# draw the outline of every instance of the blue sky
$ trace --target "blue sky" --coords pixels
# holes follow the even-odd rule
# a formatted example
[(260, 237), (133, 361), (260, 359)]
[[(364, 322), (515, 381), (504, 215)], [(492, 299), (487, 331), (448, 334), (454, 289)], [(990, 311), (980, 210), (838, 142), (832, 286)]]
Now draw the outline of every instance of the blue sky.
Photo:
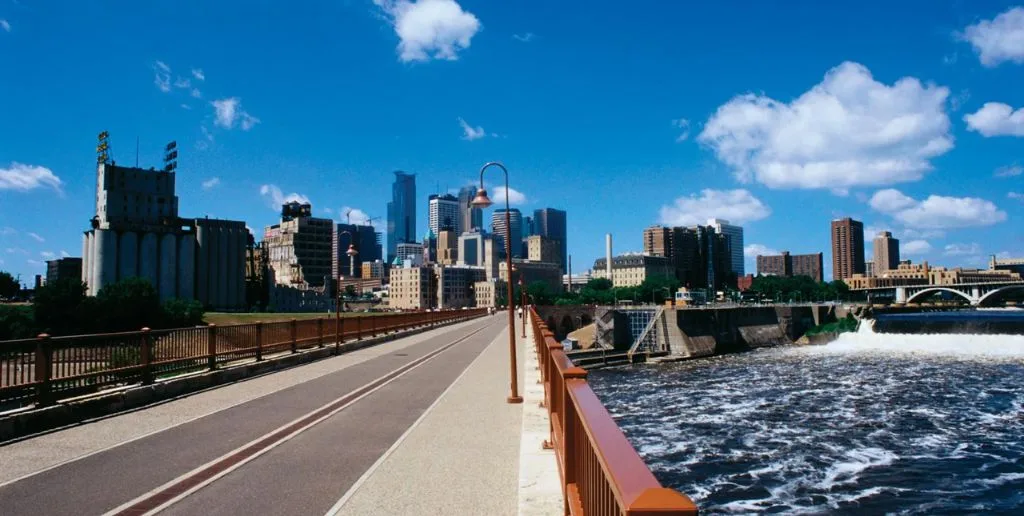
[(759, 250), (823, 251), (829, 264), (829, 219), (847, 215), (864, 221), (869, 230), (890, 229), (902, 240), (905, 257), (946, 265), (983, 266), (989, 254), (1024, 255), (1024, 7), (1002, 2), (733, 2), (484, 1), (480, 0), (239, 2), (73, 2), (0, 0), (0, 268), (29, 277), (43, 271), (47, 257), (81, 253), (81, 236), (94, 212), (95, 134), (108, 129), (115, 161), (132, 165), (138, 136), (141, 166), (158, 166), (164, 143), (176, 139), (180, 148), (177, 188), (181, 214), (245, 220), (258, 233), (277, 218), (273, 202), (291, 196), (308, 198), (321, 216), (351, 207), (368, 216), (385, 217), (393, 169), (417, 173), (420, 212), (418, 234), (426, 231), (426, 195), (471, 181), (485, 161), (501, 160), (510, 168), (513, 199), (523, 211), (549, 206), (568, 211), (569, 247), (578, 271), (603, 253), (603, 233), (614, 233), (617, 251), (640, 250), (642, 228), (657, 222), (690, 224), (714, 215), (743, 224), (751, 257)]

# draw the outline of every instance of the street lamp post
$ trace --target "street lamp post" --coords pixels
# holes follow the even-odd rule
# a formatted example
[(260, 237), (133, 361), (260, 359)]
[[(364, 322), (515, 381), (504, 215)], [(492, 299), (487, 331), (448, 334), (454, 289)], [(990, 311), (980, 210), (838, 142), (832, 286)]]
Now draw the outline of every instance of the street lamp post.
[(525, 326), (526, 310), (525, 312), (526, 304), (526, 295), (524, 287), (523, 279), (523, 275), (524, 274), (520, 273), (518, 284), (520, 289), (520, 305), (521, 315), (522, 337), (525, 338), (526, 336)]
[(480, 169), (480, 187), (472, 202), (473, 206), (483, 209), (494, 204), (488, 197), (484, 187), (483, 178), (484, 171), (491, 166), (497, 166), (504, 172), (505, 180), (505, 202), (506, 206), (505, 215), (505, 238), (506, 260), (508, 275), (507, 287), (509, 292), (508, 299), (508, 314), (511, 384), (511, 394), (507, 399), (507, 403), (522, 403), (523, 399), (518, 392), (518, 380), (514, 322), (514, 311), (511, 293), (512, 275), (511, 242), (510, 208), (508, 197), (508, 171), (500, 162), (488, 162)]
[[(342, 276), (340, 267), (339, 266), (336, 287), (336, 340), (340, 343), (342, 337), (341, 320), (340, 316), (341, 306), (341, 291), (342, 287), (341, 284)], [(346, 253), (349, 258), (349, 262), (350, 277), (354, 277), (354, 258), (358, 253), (353, 244), (354, 237), (349, 230), (344, 230), (339, 233), (338, 239), (340, 244), (341, 234), (349, 234), (350, 244)]]

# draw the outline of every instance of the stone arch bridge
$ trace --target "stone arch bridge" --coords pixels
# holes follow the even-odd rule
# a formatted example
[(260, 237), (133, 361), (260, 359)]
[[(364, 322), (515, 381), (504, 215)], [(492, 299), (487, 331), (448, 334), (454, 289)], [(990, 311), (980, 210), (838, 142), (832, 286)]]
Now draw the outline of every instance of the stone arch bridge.
[(960, 297), (967, 301), (970, 305), (979, 307), (994, 306), (1008, 293), (1024, 291), (1024, 281), (1010, 282), (970, 283), (947, 285), (922, 285), (874, 288), (864, 290), (870, 297), (883, 298), (891, 298), (896, 304), (914, 303), (940, 292), (947, 292)]

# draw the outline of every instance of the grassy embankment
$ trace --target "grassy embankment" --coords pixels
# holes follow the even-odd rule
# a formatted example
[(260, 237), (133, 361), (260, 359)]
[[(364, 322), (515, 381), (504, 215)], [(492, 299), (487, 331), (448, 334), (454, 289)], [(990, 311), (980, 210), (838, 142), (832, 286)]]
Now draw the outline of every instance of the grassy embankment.
[(846, 318), (833, 322), (817, 326), (807, 331), (804, 335), (815, 335), (825, 333), (836, 333), (855, 332), (857, 329), (858, 323), (856, 319), (849, 315)]

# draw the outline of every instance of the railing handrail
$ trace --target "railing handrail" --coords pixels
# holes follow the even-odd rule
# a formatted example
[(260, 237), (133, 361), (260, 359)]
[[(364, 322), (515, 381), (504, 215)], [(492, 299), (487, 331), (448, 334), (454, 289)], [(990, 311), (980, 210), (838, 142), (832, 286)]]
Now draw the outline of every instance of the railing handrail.
[[(686, 495), (662, 486), (636, 451), (586, 380), (587, 372), (576, 366), (553, 336), (532, 306), (529, 311), (545, 394), (545, 405), (548, 409), (551, 435), (548, 444), (555, 449), (562, 486), (565, 514), (623, 514), (627, 515), (668, 514), (697, 514), (697, 508)], [(589, 447), (596, 459), (603, 478), (597, 479), (576, 473), (582, 465), (575, 463), (584, 460), (578, 447)], [(614, 500), (614, 507), (606, 504), (601, 492), (602, 484), (606, 484)], [(577, 425), (582, 429), (586, 443), (580, 443), (572, 434)], [(593, 508), (588, 513), (587, 504)]]

